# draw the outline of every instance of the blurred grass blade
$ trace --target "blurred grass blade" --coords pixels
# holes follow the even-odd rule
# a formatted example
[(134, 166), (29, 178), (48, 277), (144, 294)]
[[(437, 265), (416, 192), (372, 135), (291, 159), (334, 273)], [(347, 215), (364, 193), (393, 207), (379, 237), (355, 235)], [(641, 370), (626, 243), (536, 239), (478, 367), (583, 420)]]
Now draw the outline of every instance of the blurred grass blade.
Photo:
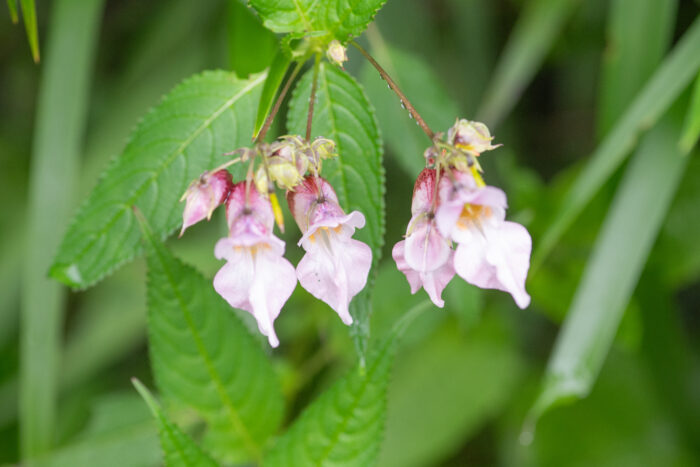
[(46, 273), (56, 249), (62, 232), (73, 208), (73, 188), (76, 184), (77, 167), (86, 120), (86, 102), (89, 89), (89, 81), (103, 1), (57, 0), (53, 5), (49, 31), (47, 59), (43, 71), (38, 101), (36, 128), (33, 142), (28, 205), (28, 226), (21, 298), (20, 434), (23, 457), (31, 457), (49, 448), (51, 444), (55, 419), (55, 403), (64, 293), (62, 286), (48, 279)]
[(700, 72), (696, 79), (694, 87), (692, 100), (684, 123), (684, 127), (681, 138), (679, 143), (681, 151), (685, 154), (689, 153), (697, 143), (700, 136)]
[(586, 397), (602, 366), (616, 333), (621, 319), (679, 184), (688, 159), (682, 155), (677, 146), (682, 116), (676, 106), (642, 141), (620, 184), (574, 298), (566, 320), (556, 342), (540, 394), (529, 415), (530, 424), (554, 405), (572, 398)]
[(193, 440), (176, 425), (169, 420), (151, 393), (138, 379), (133, 378), (132, 382), (135, 387), (146, 403), (156, 419), (159, 429), (161, 444), (164, 454), (165, 460), (164, 464), (169, 467), (180, 466), (217, 466), (216, 462), (203, 451), (199, 447)]
[(291, 62), (291, 58), (280, 48), (273, 59), (269, 69), (267, 77), (265, 81), (258, 106), (257, 111), (253, 134), (254, 139), (262, 127), (272, 107), (276, 96), (286, 72)]
[[(37, 22), (35, 4), (35, 0), (20, 0), (21, 9), (28, 40), (32, 54), (33, 59), (35, 63), (38, 63), (40, 59), (39, 44)], [(15, 6), (15, 16), (12, 17), (14, 22), (16, 18), (16, 4)], [(14, 4), (14, 0), (9, 0), (13, 2)], [(12, 12), (12, 7), (10, 7), (10, 8)]]
[(608, 37), (603, 62), (600, 97), (597, 117), (598, 135), (602, 137), (607, 134), (637, 93), (652, 74), (666, 53), (672, 37), (677, 7), (677, 0), (660, 1), (656, 0), (615, 0), (610, 3), (609, 14)]
[(700, 68), (700, 18), (697, 18), (637, 96), (611, 131), (594, 152), (591, 159), (565, 196), (556, 215), (541, 240), (533, 258), (533, 270), (538, 267), (559, 239), (601, 187), (622, 163), (628, 153), (634, 146), (638, 134), (642, 129), (652, 126), (686, 87)]
[(8, 7), (11, 19), (13, 23), (17, 24), (19, 19), (18, 16), (18, 11), (17, 4), (16, 0), (7, 0)]
[(524, 3), (524, 8), (509, 38), (495, 71), (491, 84), (487, 90), (477, 118), (495, 127), (509, 113), (547, 55), (564, 24), (578, 4), (578, 0), (536, 0)]

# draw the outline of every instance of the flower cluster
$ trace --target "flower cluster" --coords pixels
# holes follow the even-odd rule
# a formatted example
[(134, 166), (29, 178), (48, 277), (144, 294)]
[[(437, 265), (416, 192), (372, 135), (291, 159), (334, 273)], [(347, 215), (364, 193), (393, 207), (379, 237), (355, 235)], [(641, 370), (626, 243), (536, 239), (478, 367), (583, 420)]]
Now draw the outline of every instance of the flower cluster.
[[(365, 244), (352, 238), (356, 228), (362, 228), (366, 222), (363, 214), (357, 211), (346, 214), (341, 207), (332, 185), (320, 176), (322, 161), (334, 156), (334, 142), (323, 137), (308, 142), (297, 136), (286, 136), (271, 144), (263, 143), (252, 149), (247, 148), (233, 152), (241, 155), (236, 161), (250, 161), (249, 177), (234, 184), (226, 167), (234, 161), (210, 172), (206, 172), (189, 187), (183, 198), (186, 202), (182, 230), (204, 219), (209, 219), (216, 206), (225, 204), (229, 235), (217, 242), (214, 253), (217, 258), (227, 261), (214, 277), (214, 288), (231, 306), (248, 311), (257, 321), (260, 332), (267, 337), (271, 346), (276, 347), (279, 343), (274, 327), (274, 321), (299, 282), (309, 292), (335, 310), (345, 324), (352, 324), (352, 318), (348, 310), (351, 299), (365, 287), (372, 260), (371, 249)], [(286, 190), (289, 207), (303, 235), (299, 242), (306, 252), (296, 268), (284, 257), (285, 243), (273, 233), (275, 220), (282, 229), (281, 214), (275, 193), (275, 185)], [(261, 160), (257, 170), (252, 170), (259, 155)]]
[(519, 307), (524, 308), (530, 304), (530, 298), (525, 289), (525, 281), (529, 267), (532, 242), (529, 234), (523, 226), (505, 220), (507, 202), (505, 193), (498, 188), (486, 185), (481, 176), (477, 158), (481, 153), (498, 147), (491, 144), (492, 138), (486, 126), (478, 122), (460, 120), (448, 131), (447, 142), (438, 142), (425, 153), (429, 167), (423, 170), (415, 183), (412, 206), (412, 216), (407, 229), (406, 238), (393, 247), (393, 257), (398, 267), (406, 276), (413, 294), (422, 286), (438, 307), (445, 306), (441, 294), (455, 274), (477, 287), (502, 290), (510, 293)]

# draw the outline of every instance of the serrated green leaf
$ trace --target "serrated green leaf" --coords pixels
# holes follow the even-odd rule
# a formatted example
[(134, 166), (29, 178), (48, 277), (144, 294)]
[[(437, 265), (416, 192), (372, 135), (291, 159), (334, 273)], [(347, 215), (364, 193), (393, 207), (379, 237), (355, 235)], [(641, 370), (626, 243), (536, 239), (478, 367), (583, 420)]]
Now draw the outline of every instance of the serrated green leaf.
[(15, 0), (7, 0), (7, 3), (11, 19), (13, 23), (18, 23), (19, 18), (18, 17), (18, 12), (17, 1)]
[(386, 0), (336, 0), (332, 1), (323, 1), (319, 6), (320, 23), (324, 30), (331, 32), (334, 37), (343, 42), (360, 35), (367, 27), (371, 23), (379, 9), (386, 3)]
[(326, 33), (342, 41), (346, 41), (362, 33), (373, 19), (378, 10), (382, 7), (386, 0), (250, 0), (250, 4), (255, 8), (263, 19), (264, 25), (276, 33), (308, 33), (315, 32)]
[[(33, 59), (35, 63), (39, 63), (40, 58), (39, 44), (35, 0), (20, 0), (20, 2), (25, 28)], [(15, 15), (13, 18), (14, 21), (16, 17), (16, 3), (15, 6)], [(12, 7), (9, 8), (12, 12)]]
[(321, 0), (249, 0), (249, 4), (256, 9), (259, 14), (263, 19), (263, 24), (271, 30), (278, 33), (301, 32), (308, 32), (315, 31), (315, 21), (316, 15), (315, 10)]
[[(319, 65), (318, 84), (312, 132), (312, 136), (323, 136), (336, 141), (339, 156), (324, 163), (322, 176), (328, 180), (335, 189), (342, 207), (347, 212), (357, 210), (363, 213), (367, 222), (365, 227), (356, 232), (355, 237), (369, 245), (373, 253), (373, 272), (381, 256), (385, 223), (385, 208), (384, 203), (385, 183), (382, 162), (382, 144), (373, 108), (360, 86), (352, 77), (330, 64), (324, 62)], [(292, 134), (305, 134), (308, 104), (311, 90), (313, 69), (306, 73), (297, 86), (290, 102), (288, 118), (288, 131)], [(358, 348), (363, 350), (369, 333), (369, 285), (351, 302), (350, 310), (354, 317), (353, 330)], [(373, 278), (374, 272), (369, 273)]]
[(253, 134), (255, 138), (262, 127), (272, 107), (276, 96), (286, 72), (291, 62), (291, 58), (281, 47), (277, 52), (268, 71), (268, 74), (260, 96), (254, 128)]
[(386, 414), (386, 393), (389, 380), (389, 372), (398, 341), (410, 324), (426, 307), (420, 306), (408, 311), (394, 327), (388, 338), (368, 357), (365, 367), (360, 363), (309, 406), (304, 411), (283, 436), (279, 438), (265, 458), (265, 466), (318, 466), (325, 465), (361, 466), (374, 465), (378, 458)]
[(163, 396), (174, 402), (195, 408), (208, 421), (208, 440), (215, 440), (211, 448), (214, 455), (227, 462), (259, 459), (264, 442), (278, 429), (283, 413), (283, 402), (280, 385), (265, 354), (224, 300), (216, 294), (211, 283), (192, 268), (179, 261), (145, 228), (147, 243), (149, 339), (151, 361), (156, 383)]
[(250, 143), (255, 109), (265, 76), (261, 74), (246, 80), (237, 79), (231, 72), (216, 71), (203, 73), (185, 81), (168, 94), (159, 105), (149, 112), (135, 130), (122, 155), (114, 160), (101, 177), (99, 183), (79, 211), (64, 238), (50, 273), (55, 278), (73, 287), (83, 288), (93, 284), (122, 264), (132, 259), (141, 252), (140, 232), (130, 206), (137, 206), (147, 219), (158, 237), (163, 238), (173, 232), (181, 222), (181, 205), (178, 200), (192, 179), (224, 161), (221, 154)]
[(535, 249), (532, 269), (536, 269), (584, 208), (623, 162), (635, 143), (640, 131), (652, 125), (670, 106), (695, 76), (700, 66), (700, 18), (697, 18), (658, 68), (592, 155), (584, 170), (565, 195), (556, 215)]
[(646, 136), (625, 172), (594, 248), (551, 356), (542, 389), (531, 411), (530, 419), (532, 423), (543, 413), (553, 406), (565, 401), (586, 396), (598, 375), (612, 343), (623, 315), (678, 186), (688, 159), (681, 154), (677, 144), (682, 116), (677, 104)]
[(168, 467), (211, 466), (215, 466), (218, 464), (208, 455), (185, 433), (176, 425), (169, 420), (155, 399), (145, 386), (136, 379), (133, 379), (132, 382), (147, 404), (156, 419), (159, 429), (160, 440), (164, 455), (164, 464)]

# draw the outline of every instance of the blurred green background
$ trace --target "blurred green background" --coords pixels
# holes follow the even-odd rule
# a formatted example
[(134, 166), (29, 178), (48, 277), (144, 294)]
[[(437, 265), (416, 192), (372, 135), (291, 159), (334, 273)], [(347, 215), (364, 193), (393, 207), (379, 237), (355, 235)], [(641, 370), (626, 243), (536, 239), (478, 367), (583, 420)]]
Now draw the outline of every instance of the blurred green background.
[[(633, 159), (611, 169), (612, 174), (527, 280), (534, 304), (521, 312), (503, 292), (479, 291), (456, 279), (447, 287), (445, 310), (432, 309), (423, 291), (414, 296), (389, 255), (410, 217), (410, 196), (427, 141), (374, 71), (353, 49), (346, 69), (362, 83), (376, 111), (385, 144), (387, 227), (385, 250), (373, 297), (372, 336), (380, 337), (411, 307), (428, 307), (404, 338), (391, 378), (386, 432), (380, 458), (381, 466), (566, 466), (570, 465), (655, 466), (700, 465), (700, 163), (692, 141), (682, 152), (674, 144), (700, 113), (690, 84), (667, 112), (641, 124), (640, 147), (619, 150)], [(130, 382), (132, 375), (150, 382), (145, 329), (145, 266), (139, 259), (87, 292), (69, 292), (41, 278), (78, 203), (88, 194), (111, 158), (119, 154), (137, 120), (179, 81), (198, 71), (217, 68), (232, 69), (242, 76), (265, 69), (273, 57), (276, 40), (238, 0), (98, 1), (60, 0), (36, 4), (43, 61), (33, 64), (23, 27), (11, 25), (9, 14), (0, 15), (0, 439), (0, 464), (20, 461), (20, 417), (29, 412), (52, 446), (36, 459), (37, 465), (158, 465), (160, 454), (154, 421)], [(504, 147), (481, 157), (488, 183), (504, 187), (510, 201), (509, 218), (529, 227), (536, 247), (557, 215), (560, 201), (586, 171), (597, 148), (617, 127), (647, 81), (662, 67), (667, 54), (695, 24), (700, 4), (691, 0), (389, 0), (361, 41), (387, 69), (434, 130), (445, 131), (457, 116), (485, 121)], [(288, 421), (355, 361), (356, 355), (346, 329), (329, 308), (298, 287), (276, 323), (282, 346), (273, 356), (289, 402)], [(526, 416), (537, 397), (561, 325), (570, 310), (583, 310), (581, 320), (569, 324), (568, 335), (575, 337), (592, 312), (589, 305), (610, 318), (601, 331), (615, 336), (611, 349), (600, 343), (591, 359), (607, 357), (598, 376), (593, 362), (589, 397), (556, 407), (542, 415), (529, 445)], [(211, 223), (194, 227), (189, 236), (168, 242), (176, 254), (211, 277), (221, 264), (212, 256), (214, 241), (226, 231), (221, 215)], [(50, 408), (19, 408), (19, 394), (45, 392)], [(295, 264), (303, 252), (294, 246), (299, 232), (287, 222), (288, 258)], [(30, 315), (26, 307), (54, 307), (54, 312)]]

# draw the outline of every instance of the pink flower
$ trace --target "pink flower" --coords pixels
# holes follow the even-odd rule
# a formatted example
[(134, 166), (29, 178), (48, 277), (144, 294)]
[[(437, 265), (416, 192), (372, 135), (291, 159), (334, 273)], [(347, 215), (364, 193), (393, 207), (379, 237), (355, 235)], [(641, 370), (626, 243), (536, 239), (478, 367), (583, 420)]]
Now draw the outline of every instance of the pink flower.
[(507, 205), (506, 194), (501, 190), (492, 186), (477, 187), (472, 175), (464, 172), (452, 171), (450, 177), (444, 176), (440, 182), (440, 205), (436, 213), (437, 226), (442, 234), (449, 237), (458, 244), (454, 259), (455, 272), (466, 281), (479, 287), (502, 290), (510, 293), (520, 308), (526, 308), (530, 302), (530, 298), (525, 289), (525, 282), (529, 266), (532, 243), (530, 235), (524, 227), (516, 223), (505, 221), (505, 212)]
[(424, 288), (435, 305), (443, 308), (444, 302), (440, 295), (455, 273), (452, 264), (453, 253), (450, 240), (441, 234), (436, 225), (434, 216), (435, 204), (435, 169), (425, 169), (420, 174), (415, 184), (412, 205), (412, 218), (408, 226), (406, 238), (395, 245), (392, 251), (392, 255), (397, 264), (398, 269), (405, 274), (410, 285), (412, 293), (416, 293), (420, 286)]
[(285, 246), (283, 241), (273, 235), (273, 213), (269, 200), (264, 199), (251, 183), (246, 197), (246, 182), (240, 182), (233, 186), (227, 204), (227, 218), (230, 230), (229, 236), (219, 240), (215, 248), (215, 256), (219, 259), (224, 259), (228, 262), (219, 270), (214, 279), (214, 288), (232, 307), (239, 308), (251, 313), (257, 321), (260, 332), (267, 337), (271, 346), (277, 347), (279, 343), (273, 324), (281, 309), (292, 293), (296, 285), (296, 275), (293, 265), (283, 257)]
[(231, 174), (227, 171), (222, 169), (212, 173), (206, 172), (190, 185), (183, 196), (181, 200), (186, 200), (186, 205), (183, 214), (183, 225), (180, 234), (182, 236), (186, 228), (204, 219), (210, 220), (213, 210), (225, 201), (231, 189), (232, 185)]
[(319, 177), (309, 176), (292, 192), (288, 192), (287, 197), (290, 209), (303, 234), (299, 243), (307, 251), (297, 267), (297, 276), (301, 285), (315, 297), (325, 302), (335, 310), (345, 324), (352, 324), (352, 319), (348, 308), (351, 299), (365, 287), (372, 260), (372, 250), (365, 244), (351, 238), (356, 228), (362, 228), (365, 224), (365, 219), (362, 213), (355, 211), (346, 215), (338, 203), (337, 197), (332, 187), (327, 181)]

